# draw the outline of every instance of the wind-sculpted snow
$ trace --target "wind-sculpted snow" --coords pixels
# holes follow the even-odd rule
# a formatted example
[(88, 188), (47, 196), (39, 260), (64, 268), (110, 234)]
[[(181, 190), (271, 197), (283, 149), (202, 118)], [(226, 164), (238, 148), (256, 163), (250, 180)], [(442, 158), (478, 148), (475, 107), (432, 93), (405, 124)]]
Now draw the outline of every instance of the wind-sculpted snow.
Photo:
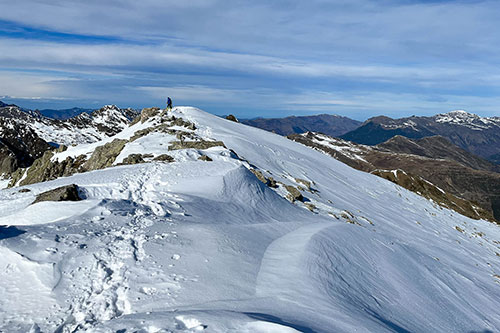
[[(224, 147), (179, 149), (174, 152), (175, 163), (154, 162), (117, 166), (40, 183), (0, 191), (1, 224), (13, 225), (0, 228), (0, 326), (0, 330), (11, 332), (167, 332), (447, 332), (496, 331), (500, 329), (500, 319), (497, 314), (500, 303), (500, 233), (497, 225), (484, 221), (475, 221), (443, 208), (384, 179), (352, 169), (328, 156), (274, 134), (215, 117), (193, 108), (175, 108), (172, 114), (195, 124), (194, 135), (201, 139), (223, 141)], [(67, 184), (77, 184), (87, 198), (77, 203), (47, 202), (30, 205), (38, 193)], [(175, 137), (152, 132), (124, 147), (129, 153), (160, 154)], [(304, 199), (289, 202), (285, 185), (299, 189)], [(250, 169), (276, 181), (275, 187), (266, 186)], [(62, 155), (87, 153), (91, 146), (71, 148)], [(69, 216), (70, 204), (82, 205)], [(212, 161), (197, 160), (200, 155), (209, 156)]]

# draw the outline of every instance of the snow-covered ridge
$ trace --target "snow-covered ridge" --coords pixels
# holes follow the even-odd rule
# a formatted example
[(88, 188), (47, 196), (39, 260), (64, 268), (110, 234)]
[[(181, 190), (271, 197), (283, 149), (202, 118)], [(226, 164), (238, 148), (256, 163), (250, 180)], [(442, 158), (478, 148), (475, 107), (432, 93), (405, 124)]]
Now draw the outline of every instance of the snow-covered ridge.
[[(497, 226), (485, 221), (474, 221), (437, 205), (381, 178), (355, 170), (324, 154), (277, 135), (220, 118), (194, 108), (180, 107), (168, 115), (195, 125), (191, 130), (170, 120), (162, 123), (163, 116), (152, 116), (103, 141), (126, 138), (128, 152), (178, 154), (172, 163), (155, 162), (116, 166), (28, 186), (0, 191), (0, 225), (6, 236), (0, 243), (0, 280), (8, 282), (0, 285), (0, 330), (12, 332), (40, 331), (57, 332), (306, 332), (406, 332), (497, 331), (500, 327), (497, 311), (500, 306), (499, 273), (500, 232)], [(49, 189), (71, 183), (78, 184), (86, 199), (78, 202), (42, 202), (30, 205), (36, 195)], [(173, 129), (189, 133), (199, 140), (224, 143), (210, 148), (182, 146), (169, 150), (179, 139)], [(76, 155), (97, 149), (88, 145), (71, 147), (64, 153)], [(304, 198), (286, 201), (286, 186), (295, 188)], [(140, 129), (143, 135), (131, 140)], [(198, 160), (201, 154), (211, 159)]]
[(89, 143), (98, 141), (115, 134), (124, 129), (129, 124), (133, 117), (137, 115), (136, 111), (129, 109), (121, 109), (113, 105), (108, 105), (89, 114), (83, 113), (75, 117), (62, 121), (45, 117), (40, 114), (33, 111), (24, 111), (15, 106), (8, 106), (0, 109), (0, 117), (6, 120), (32, 129), (41, 138), (47, 142), (68, 146), (83, 143)]
[(435, 121), (439, 123), (447, 123), (465, 126), (470, 128), (479, 130), (484, 129), (495, 127), (500, 127), (500, 118), (496, 117), (481, 117), (475, 114), (470, 113), (464, 110), (457, 110), (442, 114), (434, 116)]

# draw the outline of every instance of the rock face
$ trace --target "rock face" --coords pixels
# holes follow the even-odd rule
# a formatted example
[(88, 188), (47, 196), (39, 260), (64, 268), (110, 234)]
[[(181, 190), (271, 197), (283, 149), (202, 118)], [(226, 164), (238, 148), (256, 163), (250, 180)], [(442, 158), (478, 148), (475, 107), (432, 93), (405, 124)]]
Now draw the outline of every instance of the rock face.
[(452, 143), (476, 155), (497, 163), (500, 152), (500, 117), (482, 117), (463, 111), (454, 111), (444, 114), (440, 114), (430, 117), (419, 117), (413, 116), (408, 118), (394, 119), (388, 117), (382, 116), (369, 119), (358, 128), (341, 136), (340, 138), (361, 144), (376, 145), (386, 141), (395, 136), (400, 135), (408, 138), (417, 139), (438, 135), (446, 138)]
[(5, 174), (10, 174), (19, 168), (24, 168), (30, 166), (34, 160), (42, 156), (44, 152), (51, 148), (49, 144), (38, 136), (35, 131), (28, 126), (18, 122), (11, 118), (0, 118), (0, 175)]
[(60, 145), (72, 145), (82, 143), (91, 143), (116, 134), (125, 128), (139, 112), (131, 109), (120, 109), (115, 106), (106, 106), (89, 114), (84, 112), (77, 116), (62, 120), (54, 119), (43, 116), (40, 112), (21, 109), (17, 106), (0, 103), (0, 176), (13, 174), (17, 169), (29, 167), (37, 159), (42, 157), (44, 153)]
[(273, 132), (282, 135), (288, 135), (300, 133), (304, 133), (310, 131), (324, 133), (331, 136), (340, 136), (357, 128), (362, 124), (360, 122), (343, 116), (322, 114), (323, 115), (307, 116), (301, 116), (297, 117), (293, 116), (284, 118), (273, 118), (267, 119), (263, 118), (248, 120), (240, 120), (241, 123)]
[(47, 201), (78, 201), (82, 200), (78, 186), (74, 184), (64, 186), (51, 190), (41, 193), (37, 196), (33, 204), (40, 202)]
[(83, 164), (83, 168), (87, 170), (93, 170), (102, 169), (108, 167), (112, 165), (116, 158), (120, 153), (127, 142), (127, 140), (114, 139), (112, 142), (97, 147), (91, 156), (88, 161)]
[[(395, 137), (382, 144), (374, 146), (362, 145), (316, 133), (288, 136), (293, 140), (322, 151), (343, 162), (359, 170), (373, 173), (394, 182), (427, 198), (431, 198), (442, 205), (455, 210), (469, 217), (500, 220), (500, 173), (494, 172), (497, 166), (464, 150), (451, 144), (441, 137), (433, 137), (420, 140), (412, 140), (401, 137)], [(405, 171), (399, 174), (397, 170)]]

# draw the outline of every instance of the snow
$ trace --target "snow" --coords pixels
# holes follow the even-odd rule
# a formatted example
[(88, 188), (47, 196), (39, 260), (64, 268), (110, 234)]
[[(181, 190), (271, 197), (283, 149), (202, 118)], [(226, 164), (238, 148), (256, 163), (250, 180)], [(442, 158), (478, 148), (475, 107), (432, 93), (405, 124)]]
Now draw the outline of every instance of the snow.
[(434, 116), (436, 122), (441, 123), (449, 123), (464, 126), (474, 130), (481, 130), (488, 129), (494, 127), (500, 127), (500, 120), (496, 117), (481, 117), (475, 114), (469, 113), (464, 110), (457, 110), (442, 114)]
[[(0, 213), (4, 224), (16, 224), (7, 217), (24, 216), (22, 225), (0, 228), (0, 331), (25, 332), (36, 326), (42, 331), (74, 332), (355, 332), (445, 332), (498, 331), (500, 298), (499, 227), (486, 221), (475, 221), (439, 206), (382, 178), (355, 170), (326, 155), (277, 135), (219, 118), (194, 108), (178, 107), (172, 113), (195, 123), (197, 135), (205, 139), (222, 140), (227, 148), (218, 147), (202, 151), (190, 149), (176, 151), (176, 162), (118, 166), (28, 186), (31, 192), (19, 193), (17, 188), (0, 190)], [(250, 166), (288, 185), (298, 186), (294, 178), (312, 180), (314, 192), (301, 192), (315, 208), (312, 212), (301, 202), (291, 203), (285, 199), (283, 186), (273, 189), (264, 185), (249, 170)], [(37, 193), (70, 183), (78, 184), (88, 197), (72, 209), (68, 202), (30, 204)], [(170, 140), (165, 134), (152, 133), (126, 145), (127, 153), (171, 153), (157, 143)], [(55, 158), (90, 152), (98, 145), (70, 147)], [(129, 127), (115, 137), (128, 138), (138, 129), (153, 125), (157, 119)], [(197, 161), (196, 156), (208, 153), (214, 162)]]
[(319, 133), (314, 133), (315, 139), (311, 140), (315, 143), (326, 147), (332, 149), (353, 159), (357, 159), (366, 162), (365, 158), (362, 156), (372, 150), (372, 148), (368, 146), (359, 144), (355, 144), (349, 141), (344, 140), (323, 135)]

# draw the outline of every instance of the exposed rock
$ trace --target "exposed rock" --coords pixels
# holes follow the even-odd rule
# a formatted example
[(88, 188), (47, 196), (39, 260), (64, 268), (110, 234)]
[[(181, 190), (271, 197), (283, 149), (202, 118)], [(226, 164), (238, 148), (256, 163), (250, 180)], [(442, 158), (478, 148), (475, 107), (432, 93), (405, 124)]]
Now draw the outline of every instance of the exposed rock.
[(182, 118), (180, 118), (172, 117), (172, 125), (184, 127), (191, 130), (196, 130), (196, 125), (195, 127), (194, 123), (187, 121)]
[(295, 178), (295, 180), (296, 182), (304, 185), (308, 191), (311, 191), (311, 182), (303, 179), (297, 178)]
[(317, 207), (313, 204), (309, 202), (306, 202), (305, 205), (311, 212), (315, 212), (314, 211)]
[(31, 192), (31, 190), (27, 188), (22, 188), (24, 189), (21, 189), (17, 192), (21, 193), (24, 193)]
[(174, 158), (171, 156), (167, 154), (162, 154), (160, 155), (159, 155), (154, 158), (153, 157), (153, 161), (167, 162), (167, 163), (174, 162)]
[(54, 189), (38, 194), (33, 204), (40, 202), (47, 201), (79, 201), (84, 199), (80, 195), (78, 186), (74, 184), (71, 184)]
[(235, 122), (237, 122), (238, 124), (239, 120), (233, 115), (231, 114), (227, 116), (226, 115), (225, 119)]
[(401, 170), (375, 170), (372, 173), (395, 183), (428, 199), (430, 199), (442, 206), (456, 211), (461, 214), (474, 219), (482, 218), (491, 221), (495, 220), (492, 213), (480, 207), (479, 205), (455, 196), (442, 190), (431, 183), (417, 176), (409, 174)]
[(205, 155), (200, 155), (202, 156), (198, 157), (198, 160), (207, 161), (213, 161), (209, 156)]
[(201, 149), (201, 150), (219, 146), (224, 147), (225, 147), (224, 143), (221, 141), (209, 141), (201, 140), (199, 141), (177, 141), (171, 142), (171, 144), (168, 148), (168, 150), (188, 149), (192, 148), (193, 149)]
[(288, 200), (292, 202), (297, 201), (303, 201), (304, 199), (304, 198), (301, 193), (296, 187), (289, 185), (284, 185), (289, 194), (286, 196)]
[(274, 188), (278, 187), (277, 186), (277, 182), (274, 179), (273, 177), (265, 177), (262, 173), (261, 171), (252, 168), (248, 169), (262, 182), (268, 186)]
[(147, 127), (149, 128), (142, 129), (135, 132), (134, 133), (132, 137), (131, 137), (129, 141), (132, 142), (138, 139), (139, 138), (143, 137), (150, 133), (154, 131), (156, 129), (153, 127)]
[(83, 168), (89, 171), (101, 169), (111, 166), (114, 162), (116, 158), (120, 153), (127, 142), (127, 140), (118, 139), (114, 139), (113, 141), (102, 146), (97, 147), (87, 162), (84, 163)]
[[(10, 187), (14, 186), (19, 181), (20, 181), (19, 185), (26, 185), (55, 179), (64, 176), (69, 176), (75, 173), (87, 171), (82, 167), (86, 159), (85, 155), (80, 155), (75, 158), (69, 157), (60, 162), (55, 161), (51, 161), (54, 154), (52, 151), (48, 151), (40, 158), (36, 160), (30, 168), (26, 169), (20, 169), (13, 174), (12, 179), (9, 185)], [(26, 174), (25, 177), (21, 178)]]
[(140, 121), (142, 123), (143, 123), (150, 118), (155, 116), (159, 114), (160, 112), (160, 108), (156, 107), (152, 107), (150, 108), (144, 108), (141, 112), (139, 119), (136, 118), (132, 123), (133, 124), (134, 124)]
[(145, 160), (144, 160), (142, 155), (140, 154), (131, 154), (124, 158), (122, 162), (120, 165), (134, 164), (145, 163)]
[(113, 105), (109, 105), (89, 113), (84, 112), (76, 116), (62, 120), (45, 117), (38, 111), (25, 110), (13, 105), (1, 104), (0, 109), (0, 174), (11, 175), (20, 168), (29, 168), (35, 160), (42, 157), (44, 153), (57, 147), (94, 142), (118, 133), (128, 125), (130, 121), (138, 112), (131, 109), (120, 109)]

